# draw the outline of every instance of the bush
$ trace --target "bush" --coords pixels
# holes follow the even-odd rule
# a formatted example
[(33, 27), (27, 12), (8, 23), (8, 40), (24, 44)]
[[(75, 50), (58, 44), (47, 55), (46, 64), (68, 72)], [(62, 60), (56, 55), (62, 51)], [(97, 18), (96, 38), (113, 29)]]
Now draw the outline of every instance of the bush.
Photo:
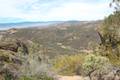
[(112, 53), (110, 53), (105, 57), (109, 58), (110, 61), (112, 65), (116, 67), (120, 67), (120, 57), (118, 57)]
[(83, 54), (77, 54), (75, 55), (64, 55), (56, 57), (53, 61), (53, 70), (57, 72), (58, 74), (67, 75), (72, 75), (77, 74), (79, 68), (83, 62), (84, 58), (85, 55)]
[(82, 67), (84, 70), (84, 74), (87, 76), (91, 77), (91, 75), (93, 72), (97, 72), (96, 73), (98, 76), (101, 75), (108, 73), (112, 70), (112, 65), (110, 63), (108, 58), (100, 56), (95, 56), (97, 55), (89, 54), (91, 55), (87, 55), (85, 58), (85, 60), (82, 66)]

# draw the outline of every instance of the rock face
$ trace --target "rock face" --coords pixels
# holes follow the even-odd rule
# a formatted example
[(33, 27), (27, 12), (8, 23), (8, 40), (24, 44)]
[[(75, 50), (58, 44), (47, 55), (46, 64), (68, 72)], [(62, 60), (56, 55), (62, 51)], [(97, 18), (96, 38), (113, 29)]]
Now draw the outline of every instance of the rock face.
[(18, 51), (18, 47), (20, 47), (20, 45), (16, 43), (1, 43), (0, 45), (0, 49), (14, 51), (12, 52), (17, 52)]
[(0, 47), (0, 49), (4, 50), (8, 50), (14, 52), (18, 52), (18, 48), (21, 47), (22, 47), (24, 54), (28, 54), (29, 53), (28, 50), (27, 46), (22, 42), (19, 40), (18, 40), (14, 42), (1, 42)]
[(14, 34), (18, 31), (17, 30), (16, 28), (11, 28), (13, 29), (9, 29), (7, 32), (10, 34)]
[(114, 70), (106, 74), (102, 74), (102, 75), (96, 73), (92, 74), (91, 75), (91, 80), (120, 80), (120, 69), (115, 69), (117, 70)]

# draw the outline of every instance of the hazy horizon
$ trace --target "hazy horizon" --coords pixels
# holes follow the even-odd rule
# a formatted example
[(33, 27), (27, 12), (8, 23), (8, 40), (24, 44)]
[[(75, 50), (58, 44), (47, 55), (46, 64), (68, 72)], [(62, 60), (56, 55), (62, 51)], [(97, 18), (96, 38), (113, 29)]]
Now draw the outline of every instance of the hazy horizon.
[[(7, 29), (11, 29), (11, 28), (29, 28), (29, 27), (34, 27), (37, 26), (38, 27), (39, 26), (39, 27), (46, 27), (52, 24), (54, 25), (54, 24), (59, 24), (59, 23), (70, 22), (71, 23), (71, 22), (89, 22), (89, 21), (68, 20), (68, 21), (28, 21), (28, 22), (25, 22), (23, 21), (23, 22), (13, 22), (11, 23), (10, 21), (9, 23), (0, 23), (0, 30), (7, 30)], [(91, 22), (91, 21), (90, 22)]]

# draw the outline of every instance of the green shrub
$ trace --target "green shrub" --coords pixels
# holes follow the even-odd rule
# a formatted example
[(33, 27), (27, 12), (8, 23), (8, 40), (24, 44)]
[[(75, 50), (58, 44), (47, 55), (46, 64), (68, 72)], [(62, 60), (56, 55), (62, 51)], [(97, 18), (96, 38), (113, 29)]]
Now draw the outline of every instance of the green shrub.
[(112, 67), (110, 63), (108, 58), (100, 56), (96, 56), (96, 55), (91, 54), (86, 56), (83, 64), (82, 67), (84, 70), (84, 74), (88, 76), (89, 76), (94, 72), (96, 71), (98, 74), (103, 74), (108, 73), (111, 69)]

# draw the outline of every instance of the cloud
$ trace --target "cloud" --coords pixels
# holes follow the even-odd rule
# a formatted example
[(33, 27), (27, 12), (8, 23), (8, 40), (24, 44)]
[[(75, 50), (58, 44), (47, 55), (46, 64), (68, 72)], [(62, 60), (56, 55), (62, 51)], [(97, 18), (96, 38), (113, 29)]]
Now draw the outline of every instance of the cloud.
[(110, 14), (112, 11), (109, 7), (109, 0), (97, 0), (99, 1), (93, 0), (10, 0), (0, 0), (0, 16), (1, 20), (0, 21), (2, 21), (2, 17), (4, 22), (5, 20), (5, 18), (12, 18), (5, 21), (8, 22), (12, 19), (13, 20), (15, 19), (19, 21), (43, 21), (66, 20), (93, 20), (102, 19), (106, 16)]
[(66, 19), (70, 19), (85, 20), (94, 20), (103, 18), (109, 14), (110, 14), (111, 10), (108, 9), (108, 4), (107, 3), (101, 4), (96, 4), (92, 5), (94, 4), (79, 3), (66, 3), (65, 5), (64, 3), (62, 7), (55, 8), (50, 12), (48, 16), (52, 18), (56, 18), (57, 19), (58, 18), (68, 20)]

